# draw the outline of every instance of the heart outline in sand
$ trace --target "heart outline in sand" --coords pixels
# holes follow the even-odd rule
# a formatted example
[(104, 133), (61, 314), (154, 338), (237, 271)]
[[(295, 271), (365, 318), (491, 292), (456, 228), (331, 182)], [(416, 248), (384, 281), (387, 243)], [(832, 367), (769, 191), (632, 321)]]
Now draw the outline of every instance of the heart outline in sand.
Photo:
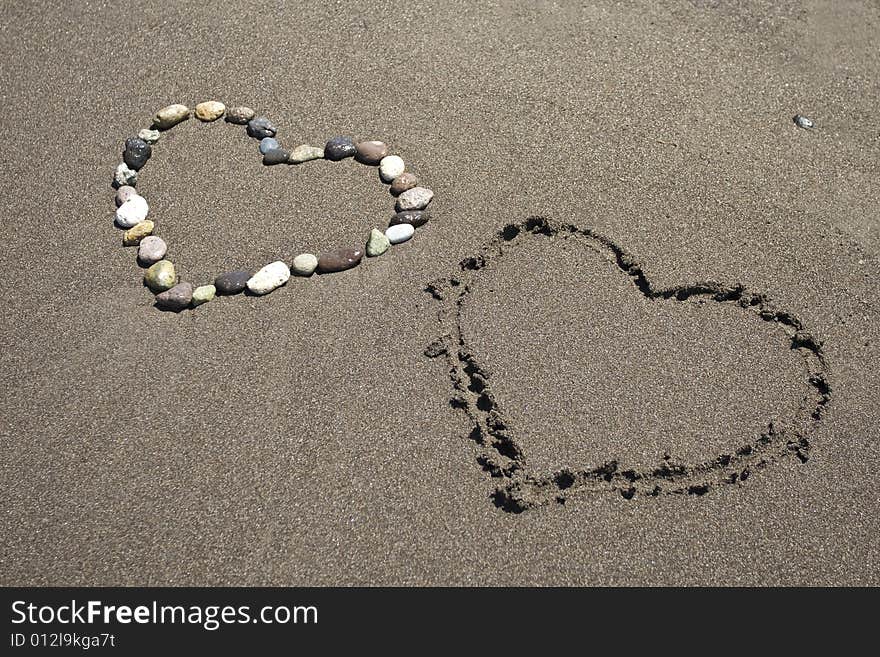
[[(453, 393), (449, 404), (465, 412), (473, 426), (468, 437), (476, 450), (476, 461), (494, 479), (501, 480), (490, 495), (496, 507), (515, 514), (553, 502), (562, 504), (573, 495), (619, 492), (627, 500), (639, 495), (654, 497), (664, 494), (704, 495), (714, 487), (746, 481), (752, 471), (762, 469), (781, 458), (793, 456), (806, 463), (811, 446), (807, 435), (824, 414), (831, 397), (828, 368), (822, 346), (795, 315), (776, 308), (766, 295), (749, 291), (741, 285), (726, 285), (712, 281), (656, 289), (632, 255), (608, 238), (588, 228), (553, 223), (542, 217), (531, 217), (521, 222), (505, 226), (479, 253), (460, 262), (453, 276), (429, 284), (425, 289), (442, 305), (437, 315), (442, 335), (424, 351), (429, 358), (446, 356)], [(565, 234), (585, 240), (591, 249), (615, 264), (631, 281), (637, 292), (654, 301), (677, 303), (712, 302), (732, 304), (778, 327), (790, 339), (790, 348), (801, 355), (806, 372), (807, 390), (797, 412), (782, 423), (769, 422), (765, 431), (731, 451), (697, 464), (675, 464), (669, 457), (649, 470), (621, 470), (615, 459), (589, 469), (569, 467), (547, 474), (530, 471), (521, 446), (517, 442), (491, 389), (490, 377), (465, 339), (461, 324), (462, 305), (479, 273), (492, 262), (513, 251), (527, 239), (537, 239)]]

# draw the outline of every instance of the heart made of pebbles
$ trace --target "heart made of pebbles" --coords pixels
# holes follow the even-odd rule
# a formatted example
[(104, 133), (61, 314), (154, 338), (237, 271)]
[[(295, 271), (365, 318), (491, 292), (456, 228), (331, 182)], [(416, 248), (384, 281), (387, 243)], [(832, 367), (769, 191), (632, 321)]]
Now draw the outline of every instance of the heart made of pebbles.
[[(265, 117), (259, 117), (248, 107), (228, 108), (218, 100), (198, 103), (193, 110), (184, 105), (174, 104), (160, 109), (153, 118), (151, 127), (140, 130), (137, 136), (125, 140), (122, 163), (115, 170), (113, 185), (116, 189), (116, 226), (124, 230), (123, 246), (136, 246), (138, 263), (147, 267), (143, 282), (155, 294), (156, 308), (178, 312), (213, 300), (216, 295), (233, 295), (243, 292), (263, 296), (286, 284), (292, 275), (306, 277), (344, 271), (359, 265), (365, 255), (369, 258), (381, 256), (393, 246), (412, 239), (415, 229), (429, 222), (430, 216), (426, 209), (433, 199), (433, 192), (420, 184), (418, 177), (407, 169), (402, 157), (390, 153), (385, 142), (372, 140), (356, 142), (350, 137), (340, 136), (330, 139), (323, 148), (304, 144), (287, 151), (276, 138), (277, 128)], [(195, 286), (191, 282), (179, 281), (174, 265), (168, 258), (168, 245), (155, 233), (156, 223), (148, 218), (149, 204), (136, 190), (139, 173), (152, 155), (153, 147), (160, 139), (161, 133), (192, 117), (206, 123), (225, 118), (226, 123), (245, 126), (248, 136), (258, 140), (264, 165), (298, 165), (319, 159), (334, 161), (352, 158), (365, 165), (378, 167), (381, 179), (396, 198), (395, 212), (384, 230), (372, 228), (364, 245), (338, 249), (316, 255), (306, 252), (293, 256), (288, 263), (280, 259), (253, 271), (231, 271), (219, 274), (213, 282)]]
[[(465, 412), (472, 427), (469, 436), (478, 464), (497, 484), (490, 496), (496, 506), (514, 514), (548, 503), (564, 504), (569, 497), (615, 491), (628, 500), (636, 496), (655, 497), (668, 494), (704, 495), (714, 488), (744, 482), (754, 472), (790, 455), (806, 463), (810, 449), (809, 433), (821, 419), (832, 396), (823, 348), (795, 315), (775, 307), (766, 295), (750, 291), (742, 286), (703, 282), (667, 288), (656, 288), (631, 254), (600, 233), (568, 224), (556, 224), (538, 216), (505, 227), (478, 254), (462, 261), (452, 276), (429, 285), (426, 289), (441, 305), (437, 315), (442, 334), (424, 352), (431, 358), (446, 356), (453, 390), (450, 405)], [(801, 358), (804, 388), (797, 407), (789, 416), (769, 422), (760, 434), (742, 439), (740, 443), (708, 460), (692, 463), (675, 463), (668, 455), (653, 466), (630, 470), (614, 459), (587, 467), (567, 467), (554, 472), (540, 472), (531, 467), (521, 439), (497, 398), (490, 373), (463, 330), (463, 308), (480, 277), (501, 258), (508, 257), (530, 241), (555, 237), (577, 239), (610, 263), (610, 268), (628, 279), (635, 293), (656, 304), (722, 304), (752, 315), (782, 332), (786, 344)]]

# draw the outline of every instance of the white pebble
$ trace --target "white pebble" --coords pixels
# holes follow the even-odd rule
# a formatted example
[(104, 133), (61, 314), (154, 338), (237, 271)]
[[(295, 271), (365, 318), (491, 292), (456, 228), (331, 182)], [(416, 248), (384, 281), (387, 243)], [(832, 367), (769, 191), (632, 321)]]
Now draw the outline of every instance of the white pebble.
[(397, 224), (386, 229), (385, 234), (391, 244), (397, 244), (408, 241), (414, 235), (415, 229), (411, 224)]
[(315, 255), (308, 253), (304, 253), (297, 256), (293, 259), (291, 268), (294, 273), (300, 276), (309, 276), (313, 274), (317, 267), (318, 263), (318, 259)]
[(116, 222), (120, 227), (127, 228), (131, 228), (147, 218), (149, 207), (146, 200), (142, 196), (136, 195), (130, 198), (117, 208), (116, 213)]
[(434, 195), (433, 191), (425, 187), (417, 186), (405, 191), (398, 197), (397, 206), (397, 211), (418, 210), (424, 209), (431, 201)]
[(246, 283), (248, 290), (257, 295), (264, 295), (283, 285), (289, 280), (291, 273), (287, 265), (281, 261), (277, 261), (263, 267), (253, 276)]
[(393, 155), (383, 157), (379, 164), (379, 170), (381, 178), (384, 182), (389, 183), (402, 174), (405, 170), (405, 163), (399, 156)]

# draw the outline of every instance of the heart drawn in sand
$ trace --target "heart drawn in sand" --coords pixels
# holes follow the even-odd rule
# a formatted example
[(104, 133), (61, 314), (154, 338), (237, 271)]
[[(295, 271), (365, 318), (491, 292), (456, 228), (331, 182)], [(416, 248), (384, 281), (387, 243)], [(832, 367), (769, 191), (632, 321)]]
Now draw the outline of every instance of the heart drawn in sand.
[[(748, 290), (742, 286), (703, 282), (660, 289), (652, 284), (633, 256), (609, 239), (587, 228), (552, 223), (542, 217), (534, 217), (505, 227), (478, 254), (462, 261), (451, 277), (430, 284), (426, 289), (439, 303), (438, 319), (442, 334), (424, 352), (433, 359), (444, 355), (448, 363), (452, 390), (451, 405), (465, 413), (472, 427), (469, 436), (478, 464), (497, 483), (491, 495), (496, 507), (516, 514), (547, 503), (563, 504), (571, 496), (617, 492), (628, 500), (638, 496), (656, 497), (664, 494), (703, 495), (715, 488), (744, 482), (753, 473), (789, 456), (806, 463), (810, 455), (810, 432), (821, 419), (832, 395), (822, 345), (808, 332), (799, 318), (776, 307), (766, 295)], [(735, 444), (710, 458), (688, 463), (676, 463), (668, 455), (649, 466), (629, 467), (615, 458), (583, 468), (575, 464), (545, 473), (531, 465), (528, 451), (496, 392), (498, 386), (463, 328), (463, 310), (477, 283), (501, 261), (537, 240), (557, 238), (579, 241), (628, 281), (627, 286), (650, 304), (694, 304), (703, 307), (721, 303), (727, 311), (748, 313), (753, 320), (767, 323), (769, 331), (781, 331), (784, 342), (796, 355), (800, 370), (797, 408), (766, 423), (758, 434), (737, 438)]]

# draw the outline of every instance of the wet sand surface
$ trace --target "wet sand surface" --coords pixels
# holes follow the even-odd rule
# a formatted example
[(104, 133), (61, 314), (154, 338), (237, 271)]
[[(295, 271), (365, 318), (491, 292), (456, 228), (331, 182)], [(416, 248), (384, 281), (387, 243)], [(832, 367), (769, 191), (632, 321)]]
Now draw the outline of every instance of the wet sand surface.
[[(213, 5), (148, 1), (132, 6), (65, 3), (3, 8), (0, 234), (2, 373), (2, 584), (75, 584), (878, 584), (880, 377), (878, 266), (880, 8), (869, 2), (656, 3), (650, 10), (610, 3), (325, 3)], [(447, 360), (423, 354), (442, 330), (428, 283), (451, 275), (506, 225), (537, 215), (600, 232), (631, 253), (657, 288), (718, 281), (764, 293), (813, 332), (830, 369), (831, 402), (809, 429), (809, 459), (780, 458), (750, 478), (698, 495), (622, 496), (618, 490), (572, 497), (514, 514), (495, 507), (490, 496), (498, 482), (478, 465), (468, 417), (453, 405)], [(481, 274), (466, 304), (469, 340), (484, 356), (498, 399), (534, 468), (587, 467), (608, 459), (651, 465), (664, 450), (679, 461), (712, 458), (798, 403), (806, 375), (778, 330), (732, 308), (646, 301), (615, 268), (571, 240), (536, 238), (535, 245), (512, 252)], [(338, 133), (386, 140), (436, 193), (431, 220), (412, 241), (343, 274), (292, 281), (266, 298), (228, 297), (180, 314), (158, 312), (113, 219), (111, 177), (123, 145), (164, 104), (214, 99), (253, 107), (276, 122), (283, 144), (321, 143)], [(339, 246), (355, 246), (390, 217), (393, 202), (374, 170), (351, 161), (265, 168), (243, 127), (189, 121), (163, 135), (137, 184), (182, 276), (200, 284), (227, 270)], [(797, 112), (816, 121), (810, 132), (792, 124)]]

